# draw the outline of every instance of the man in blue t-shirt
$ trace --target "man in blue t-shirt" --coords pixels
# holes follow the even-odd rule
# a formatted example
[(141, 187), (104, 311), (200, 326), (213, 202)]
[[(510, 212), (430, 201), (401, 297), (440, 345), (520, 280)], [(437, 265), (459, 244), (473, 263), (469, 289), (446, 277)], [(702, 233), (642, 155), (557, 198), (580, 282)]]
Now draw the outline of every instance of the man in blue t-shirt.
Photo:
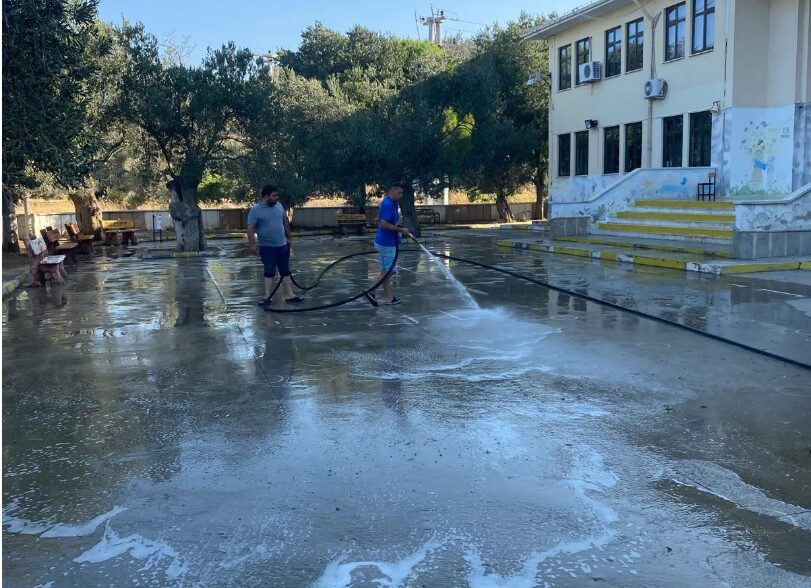
[(261, 190), (261, 202), (250, 209), (247, 221), (247, 228), (249, 248), (252, 253), (257, 254), (256, 234), (259, 242), (258, 251), (264, 267), (264, 298), (258, 303), (266, 309), (270, 304), (273, 281), (278, 267), (280, 276), (281, 288), (286, 302), (291, 303), (302, 302), (302, 298), (294, 295), (291, 284), (289, 264), (290, 254), (290, 226), (284, 207), (278, 202), (279, 194), (276, 186), (266, 185)]
[[(390, 187), (379, 208), (378, 228), (375, 239), (375, 246), (380, 255), (381, 277), (387, 274), (394, 263), (398, 241), (400, 235), (411, 236), (409, 229), (398, 226), (399, 219), (398, 204), (404, 194), (402, 184), (394, 183)], [(388, 305), (400, 304), (400, 300), (394, 297), (389, 275), (382, 283)]]

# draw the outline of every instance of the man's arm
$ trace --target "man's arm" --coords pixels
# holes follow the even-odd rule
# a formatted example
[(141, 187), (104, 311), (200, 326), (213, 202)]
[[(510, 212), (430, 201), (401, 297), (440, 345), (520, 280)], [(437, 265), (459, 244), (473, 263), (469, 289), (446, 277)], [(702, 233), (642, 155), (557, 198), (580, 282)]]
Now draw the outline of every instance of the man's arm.
[(283, 222), (284, 226), (284, 231), (286, 239), (288, 243), (289, 244), (291, 240), (291, 233), (289, 220), (287, 214), (284, 214)]
[(248, 224), (247, 228), (247, 232), (249, 249), (252, 253), (257, 253), (255, 224)]
[(385, 220), (380, 220), (379, 225), (385, 230), (398, 233), (402, 235), (410, 236), (410, 231), (405, 227), (399, 227)]

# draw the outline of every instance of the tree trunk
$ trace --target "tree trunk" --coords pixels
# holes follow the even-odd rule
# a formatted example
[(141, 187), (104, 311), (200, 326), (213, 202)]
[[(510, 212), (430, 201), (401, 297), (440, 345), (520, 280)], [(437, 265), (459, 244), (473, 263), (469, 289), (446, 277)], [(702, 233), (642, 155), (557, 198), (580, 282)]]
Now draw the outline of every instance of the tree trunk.
[(367, 200), (367, 192), (365, 182), (358, 189), (356, 197), (355, 196), (356, 203), (359, 208), (359, 213), (364, 214), (366, 210)]
[(547, 199), (545, 193), (545, 184), (543, 176), (539, 171), (539, 175), (535, 177), (534, 183), (536, 195), (536, 205), (535, 207), (538, 215), (541, 220), (547, 220)]
[(198, 182), (191, 181), (183, 183), (174, 179), (166, 184), (170, 194), (169, 214), (172, 218), (177, 238), (176, 251), (201, 251), (206, 248), (202, 212), (198, 205), (197, 194)]
[(515, 221), (509, 205), (505, 191), (499, 190), (496, 197), (496, 206), (500, 221), (510, 223)]
[(90, 187), (81, 192), (68, 194), (70, 199), (74, 205), (77, 222), (80, 233), (88, 235), (95, 235), (97, 231), (101, 229), (101, 224), (102, 214), (95, 187), (92, 183)]
[(415, 202), (415, 196), (412, 184), (411, 182), (403, 182), (403, 197), (400, 202), (401, 213), (401, 223), (410, 230), (415, 237), (421, 237), (421, 231), (416, 213)]
[(2, 225), (3, 235), (3, 251), (16, 254), (20, 253), (16, 212), (15, 204), (12, 192), (3, 185), (2, 192), (2, 211), (3, 221)]

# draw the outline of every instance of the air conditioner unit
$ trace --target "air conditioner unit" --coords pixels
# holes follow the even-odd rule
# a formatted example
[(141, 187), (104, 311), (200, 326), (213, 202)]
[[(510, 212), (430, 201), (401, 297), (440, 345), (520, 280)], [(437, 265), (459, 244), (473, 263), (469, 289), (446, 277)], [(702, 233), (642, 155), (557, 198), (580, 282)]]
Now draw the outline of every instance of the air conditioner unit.
[(579, 81), (582, 83), (599, 81), (601, 78), (601, 62), (593, 61), (579, 65)]
[(668, 85), (666, 81), (662, 79), (654, 78), (656, 79), (651, 79), (645, 82), (644, 89), (644, 97), (647, 99), (661, 99), (665, 97), (668, 89)]

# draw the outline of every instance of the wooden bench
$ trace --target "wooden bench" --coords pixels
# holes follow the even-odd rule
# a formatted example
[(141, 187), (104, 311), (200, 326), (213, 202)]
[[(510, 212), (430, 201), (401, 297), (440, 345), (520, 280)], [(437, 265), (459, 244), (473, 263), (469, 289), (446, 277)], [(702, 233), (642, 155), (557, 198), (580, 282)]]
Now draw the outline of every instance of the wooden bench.
[(339, 232), (342, 235), (346, 235), (347, 229), (351, 228), (358, 232), (358, 234), (365, 234), (367, 230), (367, 218), (365, 214), (361, 213), (336, 213), (335, 217), (338, 224)]
[(62, 255), (67, 257), (71, 264), (76, 264), (76, 255), (78, 251), (79, 244), (72, 242), (65, 242), (65, 240), (58, 230), (56, 230), (49, 226), (41, 230), (40, 232), (50, 255)]
[(127, 247), (130, 243), (134, 245), (138, 243), (134, 226), (132, 221), (120, 219), (111, 219), (109, 220), (102, 220), (102, 230), (104, 235), (105, 243), (109, 245), (113, 245), (119, 243), (119, 234), (121, 237), (120, 241), (122, 246)]
[(440, 213), (430, 208), (416, 208), (416, 214), (418, 221), (423, 222), (430, 224), (439, 224), (441, 219)]
[(94, 236), (81, 233), (77, 225), (73, 223), (67, 223), (65, 226), (66, 231), (72, 242), (78, 244), (78, 252), (81, 254), (93, 254), (93, 246)]
[(26, 286), (31, 287), (38, 285), (43, 285), (49, 282), (56, 284), (66, 284), (67, 273), (64, 267), (65, 255), (48, 255), (48, 248), (43, 238), (33, 239), (25, 238), (26, 252), (30, 261), (29, 279)]

